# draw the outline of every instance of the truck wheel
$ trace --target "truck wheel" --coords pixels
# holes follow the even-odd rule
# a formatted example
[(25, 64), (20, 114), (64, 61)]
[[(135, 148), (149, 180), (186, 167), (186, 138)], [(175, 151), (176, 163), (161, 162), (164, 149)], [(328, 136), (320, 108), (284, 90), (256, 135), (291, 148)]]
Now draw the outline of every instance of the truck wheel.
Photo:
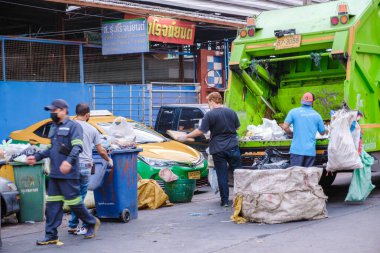
[(327, 175), (327, 171), (324, 169), (323, 168), (323, 172), (320, 180), (319, 183), (322, 187), (322, 188), (326, 188), (331, 186), (333, 183), (336, 177), (337, 172), (329, 173)]
[(121, 220), (125, 223), (128, 223), (130, 220), (130, 213), (128, 209), (124, 209), (122, 212), (121, 216)]

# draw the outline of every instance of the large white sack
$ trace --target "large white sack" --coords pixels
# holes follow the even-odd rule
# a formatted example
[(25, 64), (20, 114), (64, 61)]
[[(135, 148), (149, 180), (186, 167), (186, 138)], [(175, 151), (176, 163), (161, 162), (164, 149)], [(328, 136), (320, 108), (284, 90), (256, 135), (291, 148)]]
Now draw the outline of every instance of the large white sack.
[(322, 168), (314, 168), (292, 167), (287, 169), (259, 170), (251, 170), (237, 169), (234, 173), (234, 188), (235, 194), (241, 194), (243, 198), (242, 209), (242, 216), (252, 222), (267, 223), (271, 224), (287, 222), (299, 220), (310, 220), (319, 219), (327, 217), (326, 203), (327, 197), (318, 183), (323, 171)]
[(358, 152), (358, 148), (360, 139), (360, 127), (357, 123), (355, 129), (351, 134), (350, 128), (353, 122), (356, 121), (357, 115), (357, 111), (338, 110), (332, 117), (331, 122), (330, 138), (328, 148), (328, 161), (326, 169), (328, 171), (353, 170), (363, 168), (363, 164), (362, 163)]

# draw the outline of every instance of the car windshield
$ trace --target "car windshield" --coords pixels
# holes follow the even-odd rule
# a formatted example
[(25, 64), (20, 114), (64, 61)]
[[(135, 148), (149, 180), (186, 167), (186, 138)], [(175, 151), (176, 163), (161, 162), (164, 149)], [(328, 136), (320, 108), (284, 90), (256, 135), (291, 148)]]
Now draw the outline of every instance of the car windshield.
[[(156, 143), (163, 142), (167, 141), (167, 139), (158, 133), (141, 124), (133, 122), (129, 122), (132, 126), (136, 135), (136, 142), (141, 144), (144, 143)], [(109, 134), (109, 130), (112, 124), (111, 122), (102, 122), (100, 123), (96, 123), (98, 127), (102, 128), (107, 134)]]

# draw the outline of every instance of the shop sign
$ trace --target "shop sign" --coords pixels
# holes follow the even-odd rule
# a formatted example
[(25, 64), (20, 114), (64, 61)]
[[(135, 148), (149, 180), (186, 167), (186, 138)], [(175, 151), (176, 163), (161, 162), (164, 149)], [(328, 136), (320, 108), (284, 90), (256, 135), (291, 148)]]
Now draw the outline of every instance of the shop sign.
[(122, 20), (106, 22), (102, 24), (102, 55), (125, 54), (134, 53), (149, 52), (149, 43), (147, 31), (147, 23), (146, 19), (136, 19), (132, 20)]
[(152, 16), (148, 17), (148, 28), (149, 40), (151, 41), (167, 43), (189, 45), (193, 45), (195, 36), (195, 23), (190, 22), (186, 22), (168, 18), (163, 18)]

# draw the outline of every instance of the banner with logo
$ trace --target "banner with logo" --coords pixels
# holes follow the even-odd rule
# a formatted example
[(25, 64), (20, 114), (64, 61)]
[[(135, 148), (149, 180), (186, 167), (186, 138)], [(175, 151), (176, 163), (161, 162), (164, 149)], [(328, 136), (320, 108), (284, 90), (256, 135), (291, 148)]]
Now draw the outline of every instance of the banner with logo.
[(149, 43), (147, 29), (147, 19), (135, 19), (133, 20), (122, 20), (106, 22), (102, 24), (102, 55), (126, 54), (133, 53), (149, 52)]
[(189, 45), (193, 45), (195, 36), (195, 27), (196, 27), (195, 23), (182, 21), (168, 18), (163, 18), (152, 16), (148, 17), (148, 28), (149, 40), (151, 41), (167, 43)]

